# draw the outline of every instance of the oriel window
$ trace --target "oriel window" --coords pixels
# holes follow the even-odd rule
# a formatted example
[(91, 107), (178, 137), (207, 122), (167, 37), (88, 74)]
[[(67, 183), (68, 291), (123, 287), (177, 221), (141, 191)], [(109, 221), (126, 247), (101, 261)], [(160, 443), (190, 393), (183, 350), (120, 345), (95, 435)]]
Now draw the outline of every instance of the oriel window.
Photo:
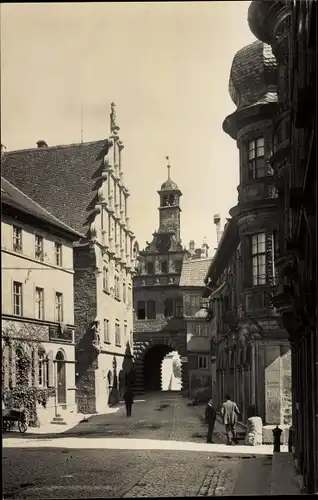
[(266, 252), (265, 233), (257, 233), (251, 236), (251, 244), (252, 264), (252, 268), (253, 286), (266, 284)]

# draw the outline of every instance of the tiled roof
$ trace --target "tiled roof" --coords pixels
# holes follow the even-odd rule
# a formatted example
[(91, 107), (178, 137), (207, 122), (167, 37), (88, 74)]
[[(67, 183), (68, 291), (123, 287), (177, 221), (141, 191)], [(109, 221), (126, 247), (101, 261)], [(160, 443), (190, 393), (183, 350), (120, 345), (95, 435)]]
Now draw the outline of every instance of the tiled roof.
[(277, 62), (270, 46), (260, 41), (256, 41), (239, 50), (234, 57), (231, 68), (229, 84), (229, 92), (232, 99), (238, 109), (249, 107), (262, 103), (273, 102), (277, 102)]
[(56, 217), (77, 231), (86, 234), (87, 230), (93, 219), (93, 211), (97, 197), (97, 192), (101, 184), (100, 180), (104, 157), (107, 153), (108, 148), (107, 139), (98, 141), (62, 146), (35, 148), (4, 153), (1, 164), (2, 175), (25, 194), (38, 203)]
[(204, 280), (207, 274), (210, 265), (212, 261), (212, 258), (203, 258), (201, 259), (195, 259), (183, 262), (182, 271), (179, 286), (184, 287), (204, 287), (205, 285)]
[(38, 204), (31, 199), (5, 179), (1, 176), (1, 203), (5, 204), (18, 209), (23, 212), (31, 215), (52, 225), (70, 233), (78, 237), (83, 236), (79, 233), (78, 233), (68, 226), (59, 220)]

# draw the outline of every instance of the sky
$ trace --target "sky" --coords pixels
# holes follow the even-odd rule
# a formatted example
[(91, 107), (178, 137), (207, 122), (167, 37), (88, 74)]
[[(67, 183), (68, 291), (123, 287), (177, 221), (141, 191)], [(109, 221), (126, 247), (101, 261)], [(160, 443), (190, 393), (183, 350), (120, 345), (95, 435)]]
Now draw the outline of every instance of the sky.
[(116, 103), (117, 122), (120, 127), (120, 138), (124, 142), (123, 161), (124, 180), (131, 193), (128, 203), (131, 226), (142, 249), (158, 226), (159, 187), (167, 179), (166, 156), (170, 157), (171, 177), (181, 189), (181, 238), (185, 246), (193, 239), (198, 247), (206, 237), (212, 257), (216, 243), (216, 229), (213, 223), (213, 214), (220, 213), (222, 226), (231, 207), (236, 204), (239, 169), (239, 157), (236, 142), (222, 131), (222, 121), (236, 109), (228, 94), (228, 83), (232, 60), (239, 49), (255, 40), (247, 25), (247, 10), (250, 2), (236, 1), (197, 2), (39, 3), (8, 3), (1, 6), (1, 142), (9, 150), (36, 147), (37, 140), (44, 139), (50, 146), (81, 142), (81, 104), (83, 108), (83, 141), (99, 140), (109, 137), (109, 117), (111, 101)]

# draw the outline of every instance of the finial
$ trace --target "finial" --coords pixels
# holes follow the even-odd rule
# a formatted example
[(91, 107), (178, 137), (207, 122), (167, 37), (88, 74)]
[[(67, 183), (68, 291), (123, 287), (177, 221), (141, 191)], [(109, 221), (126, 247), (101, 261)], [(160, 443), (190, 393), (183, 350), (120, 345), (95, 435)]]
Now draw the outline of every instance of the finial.
[(170, 180), (170, 171), (171, 167), (169, 163), (169, 156), (166, 156), (166, 159), (168, 163), (167, 167), (168, 171), (168, 180)]
[(112, 102), (111, 105), (110, 122), (110, 126), (112, 131), (116, 126), (116, 113), (115, 106), (116, 106), (115, 102)]

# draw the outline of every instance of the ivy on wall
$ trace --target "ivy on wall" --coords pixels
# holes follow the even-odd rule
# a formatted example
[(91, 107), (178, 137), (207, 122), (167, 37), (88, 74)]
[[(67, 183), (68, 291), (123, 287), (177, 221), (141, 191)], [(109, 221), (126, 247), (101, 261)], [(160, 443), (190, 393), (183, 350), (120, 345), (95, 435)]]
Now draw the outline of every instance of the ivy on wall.
[[(39, 427), (39, 421), (37, 411), (37, 404), (41, 404), (45, 408), (49, 398), (55, 395), (55, 387), (41, 388), (36, 387), (37, 374), (37, 363), (32, 361), (32, 353), (39, 351), (39, 343), (32, 339), (31, 342), (25, 341), (22, 344), (14, 342), (10, 337), (2, 335), (2, 341), (4, 342), (3, 349), (2, 372), (2, 393), (4, 403), (7, 409), (26, 410), (27, 415), (28, 425), (32, 427)], [(19, 357), (15, 356), (17, 351), (19, 351)]]

